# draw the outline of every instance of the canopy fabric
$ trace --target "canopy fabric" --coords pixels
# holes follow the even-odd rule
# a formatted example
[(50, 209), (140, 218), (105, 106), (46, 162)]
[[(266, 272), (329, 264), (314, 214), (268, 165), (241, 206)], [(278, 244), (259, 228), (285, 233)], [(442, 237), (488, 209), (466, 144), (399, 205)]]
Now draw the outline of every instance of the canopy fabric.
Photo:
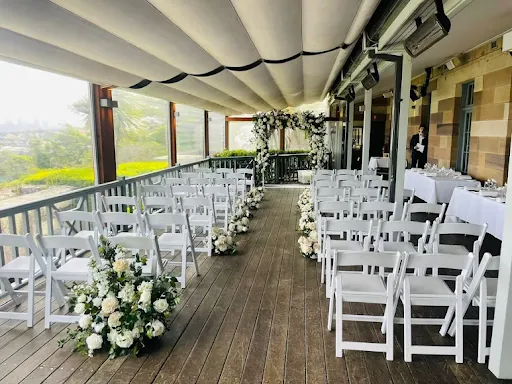
[(321, 100), (349, 54), (354, 42), (359, 36), (380, 0), (257, 0), (190, 0), (0, 0), (0, 58), (106, 85), (135, 89), (141, 93), (230, 115), (285, 108)]

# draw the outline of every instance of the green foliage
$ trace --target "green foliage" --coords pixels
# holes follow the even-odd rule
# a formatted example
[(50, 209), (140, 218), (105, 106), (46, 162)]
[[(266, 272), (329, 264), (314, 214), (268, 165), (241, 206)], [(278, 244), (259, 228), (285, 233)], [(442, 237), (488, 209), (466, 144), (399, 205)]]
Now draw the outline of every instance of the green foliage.
[[(39, 170), (28, 176), (16, 180), (9, 183), (4, 183), (4, 186), (11, 187), (15, 187), (19, 185), (30, 184), (53, 186), (54, 185), (64, 185), (78, 187), (86, 187), (94, 184), (94, 174), (92, 168), (63, 168), (59, 169)], [(131, 177), (146, 173), (148, 173), (163, 169), (167, 167), (167, 162), (136, 162), (120, 164), (117, 171), (118, 177)]]
[[(256, 155), (256, 151), (243, 150), (243, 149), (232, 150), (224, 149), (224, 150), (214, 155), (214, 157), (227, 157), (250, 156), (254, 156)], [(297, 154), (308, 153), (308, 151), (306, 150), (295, 150), (285, 151), (277, 150), (273, 149), (275, 150), (269, 150), (270, 154)]]
[(6, 181), (11, 181), (16, 179), (30, 172), (34, 167), (34, 161), (30, 156), (14, 154), (14, 153), (7, 151), (1, 151), (0, 154), (1, 161), (0, 162), (0, 176)]

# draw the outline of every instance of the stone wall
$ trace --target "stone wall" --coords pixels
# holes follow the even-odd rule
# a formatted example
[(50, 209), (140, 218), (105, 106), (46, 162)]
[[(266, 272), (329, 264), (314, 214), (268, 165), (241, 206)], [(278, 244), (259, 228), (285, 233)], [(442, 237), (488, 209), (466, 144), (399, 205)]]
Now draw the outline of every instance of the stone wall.
[[(468, 174), (480, 180), (494, 178), (501, 184), (506, 182), (512, 125), (512, 115), (510, 108), (512, 97), (512, 57), (507, 53), (501, 52), (501, 43), (499, 39), (494, 46), (489, 43), (458, 57), (456, 61), (457, 67), (450, 71), (443, 69), (434, 71), (434, 77), (430, 85), (431, 94), (428, 161), (446, 167), (456, 167), (459, 138), (459, 126), (461, 115), (461, 102), (462, 85), (474, 79), (474, 102), (472, 118)], [(426, 96), (411, 105), (409, 124), (409, 134), (413, 134), (424, 119), (425, 107), (428, 103)]]

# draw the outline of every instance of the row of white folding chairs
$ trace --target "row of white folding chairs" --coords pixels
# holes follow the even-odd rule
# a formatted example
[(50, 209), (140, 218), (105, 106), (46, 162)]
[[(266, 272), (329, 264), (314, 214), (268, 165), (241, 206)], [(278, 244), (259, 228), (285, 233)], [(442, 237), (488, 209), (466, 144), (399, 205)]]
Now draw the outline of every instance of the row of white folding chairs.
[[(78, 322), (78, 316), (52, 313), (51, 307), (53, 298), (61, 309), (66, 303), (65, 299), (67, 290), (63, 282), (92, 281), (91, 271), (89, 267), (90, 258), (76, 257), (77, 251), (87, 251), (96, 263), (102, 263), (98, 250), (98, 245), (92, 236), (77, 236), (55, 235), (44, 236), (37, 234), (35, 238), (29, 233), (25, 235), (0, 234), (0, 247), (12, 247), (18, 250), (25, 249), (26, 256), (18, 256), (0, 268), (0, 278), (7, 292), (18, 307), (26, 297), (28, 302), (26, 312), (12, 312), (0, 310), (0, 318), (20, 320), (26, 321), (28, 327), (32, 327), (34, 323), (34, 296), (39, 295), (45, 295), (45, 327), (49, 329), (51, 322)], [(148, 264), (143, 270), (143, 274), (149, 276), (156, 276), (163, 270), (163, 266), (158, 247), (156, 236), (151, 237), (120, 237), (108, 239), (114, 244), (122, 244), (127, 247), (151, 251)], [(35, 277), (41, 273), (46, 279), (45, 291), (35, 291)], [(57, 265), (53, 255), (59, 250), (64, 250), (70, 254)], [(14, 288), (10, 281), (11, 278), (19, 279), (26, 284), (27, 290)]]
[(371, 170), (367, 169), (366, 171), (360, 170), (337, 169), (336, 169), (332, 170), (315, 170), (314, 175), (314, 176), (321, 175), (328, 176), (333, 175), (337, 176), (338, 175), (351, 175), (355, 176), (372, 175), (376, 175), (376, 170)]
[(178, 195), (205, 195), (204, 191), (206, 187), (219, 186), (223, 186), (227, 187), (232, 195), (243, 200), (244, 199), (247, 188), (244, 177), (238, 174), (234, 174), (227, 178), (218, 177), (214, 178), (204, 178), (200, 177), (194, 178), (167, 178), (163, 179), (161, 185), (142, 185), (140, 188), (141, 194)]
[(236, 176), (239, 180), (243, 180), (244, 184), (250, 188), (254, 187), (254, 170), (249, 168), (206, 168), (194, 168), (192, 172), (180, 172), (181, 178), (193, 178), (197, 179), (206, 178), (210, 179), (215, 178), (221, 177), (232, 178)]
[[(479, 225), (467, 223), (442, 223), (436, 218), (431, 228), (429, 220), (424, 223), (405, 220), (388, 220), (392, 217), (392, 212), (396, 212), (397, 204), (387, 203), (388, 207), (379, 207), (374, 203), (366, 203), (364, 213), (355, 219), (326, 218), (320, 218), (321, 223), (319, 232), (320, 250), (319, 258), (322, 263), (322, 283), (325, 275), (326, 287), (326, 295), (329, 296), (330, 288), (331, 264), (329, 257), (331, 246), (340, 251), (364, 250), (369, 251), (371, 246), (378, 252), (441, 253), (445, 254), (462, 255), (472, 252), (478, 256), (487, 230), (487, 224)], [(464, 245), (444, 244), (440, 241), (442, 235), (459, 235), (472, 236), (476, 238), (471, 249), (467, 249)], [(343, 240), (333, 240), (329, 243), (331, 236), (341, 236)], [(419, 237), (416, 244), (411, 242), (411, 235)], [(473, 274), (478, 267), (478, 259), (473, 266)], [(433, 275), (438, 277), (438, 269), (433, 269)], [(368, 216), (369, 220), (364, 220), (364, 215)], [(382, 211), (375, 211), (378, 207)], [(449, 275), (443, 278), (450, 279)], [(374, 226), (377, 221), (378, 225)]]
[[(357, 182), (341, 182), (341, 186), (337, 187), (327, 185), (325, 186), (320, 186), (313, 189), (312, 197), (315, 204), (319, 201), (336, 200), (344, 201), (349, 200), (353, 200), (357, 201), (361, 200), (365, 201), (384, 201), (388, 200), (388, 184), (380, 185), (380, 183), (366, 187), (362, 186)], [(413, 202), (415, 192), (414, 189), (404, 189), (403, 194), (404, 199), (409, 203)]]
[[(454, 355), (457, 363), (463, 363), (463, 328), (465, 311), (472, 304), (480, 307), (478, 361), (483, 363), (489, 350), (485, 343), (485, 334), (487, 326), (487, 314), (482, 310), (495, 305), (495, 290), (490, 295), (487, 291), (489, 284), (484, 275), (487, 270), (497, 270), (499, 266), (499, 258), (486, 253), (473, 276), (470, 272), (475, 258), (472, 253), (464, 255), (389, 252), (385, 254), (365, 251), (332, 251), (336, 267), (329, 308), (328, 329), (331, 330), (333, 320), (336, 320), (336, 356), (341, 357), (344, 350), (357, 350), (379, 352), (385, 352), (387, 360), (393, 360), (394, 323), (404, 323), (404, 360), (410, 362), (414, 354), (445, 355)], [(382, 322), (381, 331), (386, 334), (386, 343), (369, 343), (343, 340), (343, 321), (344, 321)], [(442, 325), (441, 333), (446, 332), (451, 323), (450, 333), (455, 336), (455, 346), (412, 345), (412, 328), (413, 324)], [(343, 302), (355, 302), (385, 304), (384, 316), (376, 316), (347, 314), (343, 313)], [(435, 276), (412, 275), (407, 273), (407, 269), (424, 270), (428, 268), (437, 269), (441, 268), (455, 270), (459, 272), (456, 278), (455, 291), (451, 289), (441, 277)], [(447, 306), (448, 310), (444, 318), (435, 319), (412, 316), (412, 306)], [(388, 276), (348, 271), (340, 271), (339, 268), (361, 266), (364, 272), (369, 264), (393, 270)], [(404, 319), (395, 319), (395, 313), (398, 301), (402, 301), (404, 308)], [(465, 322), (474, 326), (475, 322)]]

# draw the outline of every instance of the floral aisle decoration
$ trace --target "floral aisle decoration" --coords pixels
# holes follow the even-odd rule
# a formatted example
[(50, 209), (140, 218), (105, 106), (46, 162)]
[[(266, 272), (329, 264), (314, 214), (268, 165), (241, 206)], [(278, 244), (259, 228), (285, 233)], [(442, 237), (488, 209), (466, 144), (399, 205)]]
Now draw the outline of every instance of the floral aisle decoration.
[(329, 158), (327, 145), (325, 141), (325, 137), (327, 133), (327, 129), (325, 123), (325, 115), (322, 113), (316, 116), (313, 112), (305, 111), (301, 116), (302, 126), (309, 138), (309, 143), (310, 149), (309, 160), (312, 168), (316, 170), (327, 168)]
[(236, 236), (232, 232), (226, 231), (222, 228), (217, 227), (213, 227), (211, 237), (212, 235), (212, 242), (213, 252), (216, 254), (234, 254), (236, 251)]
[(228, 227), (229, 232), (236, 234), (244, 233), (248, 232), (249, 228), (249, 219), (252, 215), (246, 201), (243, 201), (238, 203), (231, 217)]
[(250, 211), (251, 210), (256, 210), (260, 208), (260, 204), (263, 199), (264, 195), (264, 191), (262, 187), (256, 187), (258, 188), (253, 188), (247, 193), (246, 200), (247, 205)]
[(318, 254), (319, 247), (318, 246), (318, 235), (316, 229), (316, 216), (312, 200), (310, 189), (305, 189), (301, 194), (297, 203), (301, 214), (299, 221), (299, 229), (302, 233), (302, 235), (298, 241), (301, 254), (305, 257), (316, 259)]
[(80, 316), (77, 328), (68, 330), (67, 337), (59, 341), (60, 347), (72, 340), (76, 351), (92, 356), (96, 351), (107, 350), (110, 358), (132, 354), (136, 355), (145, 348), (149, 340), (160, 337), (169, 327), (169, 315), (178, 302), (177, 282), (176, 278), (164, 273), (157, 278), (142, 277), (142, 268), (148, 260), (137, 255), (128, 258), (123, 247), (110, 245), (105, 238), (101, 238), (99, 252), (103, 262), (100, 266), (91, 258), (90, 266), (93, 278), (91, 283), (76, 284), (72, 287), (69, 301), (70, 309)]

